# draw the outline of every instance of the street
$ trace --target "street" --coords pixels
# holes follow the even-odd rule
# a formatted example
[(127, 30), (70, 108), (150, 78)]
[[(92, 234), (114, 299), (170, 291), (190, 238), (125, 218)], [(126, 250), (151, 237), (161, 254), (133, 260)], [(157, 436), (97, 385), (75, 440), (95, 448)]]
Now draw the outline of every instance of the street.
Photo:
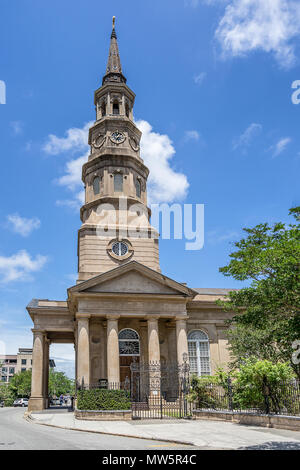
[(0, 408), (0, 450), (153, 450), (157, 449), (162, 450), (198, 449), (195, 447), (150, 440), (138, 439), (107, 435), (103, 435), (79, 431), (66, 430), (44, 426), (27, 422), (23, 417), (25, 408)]

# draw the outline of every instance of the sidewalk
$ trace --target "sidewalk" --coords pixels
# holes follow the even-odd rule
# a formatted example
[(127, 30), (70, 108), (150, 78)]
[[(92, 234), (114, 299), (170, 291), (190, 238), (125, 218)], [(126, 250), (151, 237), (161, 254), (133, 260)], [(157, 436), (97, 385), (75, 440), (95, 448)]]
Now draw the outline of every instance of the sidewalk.
[(183, 444), (194, 445), (198, 447), (207, 447), (225, 449), (239, 449), (243, 448), (262, 449), (300, 449), (300, 432), (241, 425), (217, 421), (195, 420), (165, 420), (117, 421), (94, 421), (76, 420), (73, 412), (51, 412), (47, 409), (47, 413), (32, 413), (27, 418), (33, 423), (81, 431), (92, 432), (138, 438), (142, 438), (166, 441)]

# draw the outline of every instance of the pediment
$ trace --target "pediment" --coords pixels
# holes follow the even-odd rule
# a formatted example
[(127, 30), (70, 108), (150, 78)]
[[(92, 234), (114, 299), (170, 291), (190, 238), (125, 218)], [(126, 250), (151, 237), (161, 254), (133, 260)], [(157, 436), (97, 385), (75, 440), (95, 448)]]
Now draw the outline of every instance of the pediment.
[(81, 283), (69, 289), (70, 294), (77, 292), (82, 293), (109, 293), (124, 294), (167, 295), (193, 297), (196, 293), (184, 285), (173, 280), (135, 261), (132, 261), (122, 266), (97, 276)]
[(116, 292), (123, 293), (134, 293), (157, 294), (179, 294), (175, 290), (167, 286), (157, 282), (149, 278), (144, 276), (140, 273), (136, 271), (131, 271), (121, 275), (116, 278), (100, 283), (86, 290), (89, 292), (105, 292), (112, 293)]

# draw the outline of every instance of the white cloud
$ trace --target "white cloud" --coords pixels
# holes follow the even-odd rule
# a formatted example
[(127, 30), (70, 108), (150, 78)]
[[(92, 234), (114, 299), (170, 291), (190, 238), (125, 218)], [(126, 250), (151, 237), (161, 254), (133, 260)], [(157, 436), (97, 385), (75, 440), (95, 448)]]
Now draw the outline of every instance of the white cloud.
[(9, 257), (0, 256), (0, 283), (7, 283), (13, 281), (20, 280), (22, 281), (31, 280), (30, 274), (41, 270), (47, 261), (47, 256), (38, 255), (34, 258), (30, 256), (26, 250), (22, 250)]
[(135, 123), (142, 133), (141, 146), (141, 155), (150, 171), (148, 182), (148, 198), (150, 203), (170, 202), (182, 199), (186, 196), (189, 185), (187, 178), (184, 174), (177, 172), (171, 168), (170, 161), (175, 154), (175, 150), (169, 136), (153, 132), (152, 127), (147, 121), (140, 120)]
[(206, 72), (202, 72), (198, 74), (199, 75), (194, 76), (194, 81), (197, 85), (201, 85), (206, 77), (207, 75), (207, 73)]
[(273, 152), (272, 153), (273, 158), (276, 157), (282, 153), (286, 148), (291, 141), (291, 139), (290, 137), (286, 137), (281, 139), (273, 146), (269, 149)]
[(14, 134), (17, 135), (22, 134), (23, 130), (23, 123), (20, 121), (13, 121), (9, 123), (12, 129)]
[(43, 149), (47, 154), (56, 155), (60, 154), (66, 151), (76, 152), (87, 149), (88, 130), (93, 123), (92, 121), (87, 123), (81, 128), (71, 128), (66, 131), (66, 137), (60, 138), (55, 135), (51, 134), (49, 135), (46, 143), (44, 144)]
[(245, 151), (245, 150), (250, 144), (254, 137), (258, 135), (261, 131), (263, 127), (259, 124), (257, 123), (253, 123), (249, 125), (249, 126), (240, 136), (233, 141), (233, 149), (236, 150), (236, 149), (241, 148)]
[(199, 141), (200, 137), (200, 135), (198, 131), (194, 130), (188, 130), (190, 131), (185, 131), (185, 133), (184, 140), (187, 141), (196, 140), (194, 141)]
[(239, 233), (235, 231), (229, 230), (225, 231), (217, 230), (213, 230), (215, 231), (211, 231), (207, 232), (207, 239), (209, 243), (214, 245), (217, 244), (225, 242), (233, 241), (239, 238)]
[(283, 67), (288, 67), (294, 64), (295, 60), (295, 45), (292, 40), (300, 34), (300, 5), (298, 1), (292, 0), (232, 0), (226, 7), (224, 15), (221, 20), (215, 33), (215, 35), (221, 46), (224, 57), (228, 57), (242, 56), (252, 51), (259, 50), (273, 54), (278, 62)]
[(76, 211), (77, 210), (84, 204), (85, 198), (85, 193), (83, 189), (82, 191), (76, 192), (73, 199), (57, 200), (56, 203), (59, 206), (63, 206), (68, 207)]
[[(175, 154), (175, 150), (169, 136), (153, 132), (151, 125), (146, 121), (140, 120), (135, 123), (143, 133), (141, 141), (141, 155), (150, 171), (148, 183), (148, 192), (149, 202), (169, 202), (182, 199), (186, 196), (189, 184), (185, 175), (174, 170), (170, 165), (170, 161)], [(53, 135), (49, 136), (48, 140), (44, 146), (44, 151), (49, 154), (58, 154), (72, 148), (73, 153), (85, 151), (84, 154), (67, 162), (64, 175), (58, 178), (56, 182), (60, 185), (65, 187), (74, 193), (73, 199), (59, 200), (56, 204), (67, 206), (77, 210), (84, 201), (84, 193), (81, 178), (82, 166), (87, 160), (89, 154), (88, 137), (88, 129), (92, 123), (88, 123), (81, 129), (71, 129), (66, 132), (66, 138), (59, 138)], [(191, 131), (194, 133), (193, 138), (196, 139), (195, 131)]]
[(12, 230), (12, 231), (21, 235), (24, 237), (26, 237), (34, 230), (39, 228), (41, 224), (40, 220), (36, 217), (32, 218), (27, 218), (19, 216), (19, 214), (11, 214), (7, 216), (8, 227)]

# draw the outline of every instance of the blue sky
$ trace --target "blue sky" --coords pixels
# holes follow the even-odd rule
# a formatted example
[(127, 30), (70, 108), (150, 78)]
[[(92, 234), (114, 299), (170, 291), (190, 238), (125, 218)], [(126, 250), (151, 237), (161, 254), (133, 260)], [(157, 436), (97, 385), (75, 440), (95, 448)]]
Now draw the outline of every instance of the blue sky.
[[(77, 267), (76, 246), (81, 192), (80, 167), (87, 153), (86, 136), (87, 123), (94, 120), (93, 92), (100, 85), (107, 61), (112, 16), (116, 15), (116, 26), (123, 70), (136, 96), (134, 116), (145, 131), (143, 147), (145, 160), (151, 170), (150, 191), (151, 200), (205, 205), (205, 245), (201, 251), (185, 251), (185, 240), (162, 240), (160, 244), (161, 269), (165, 274), (192, 287), (240, 287), (238, 283), (221, 275), (217, 269), (227, 263), (232, 241), (240, 237), (242, 228), (262, 222), (288, 221), (288, 209), (299, 202), (299, 182), (300, 144), (299, 131), (300, 107), (292, 103), (292, 83), (300, 77), (300, 5), (292, 0), (140, 0), (102, 2), (17, 0), (9, 2), (1, 1), (0, 80), (6, 84), (6, 104), (0, 104), (0, 149), (2, 161), (0, 220), (0, 340), (6, 344), (6, 353), (14, 353), (18, 347), (30, 347), (32, 324), (25, 307), (32, 297), (66, 299), (66, 288), (74, 283)], [(56, 346), (50, 351), (64, 370), (69, 370), (67, 360), (74, 356), (71, 348)], [(157, 144), (161, 156), (157, 159)]]

